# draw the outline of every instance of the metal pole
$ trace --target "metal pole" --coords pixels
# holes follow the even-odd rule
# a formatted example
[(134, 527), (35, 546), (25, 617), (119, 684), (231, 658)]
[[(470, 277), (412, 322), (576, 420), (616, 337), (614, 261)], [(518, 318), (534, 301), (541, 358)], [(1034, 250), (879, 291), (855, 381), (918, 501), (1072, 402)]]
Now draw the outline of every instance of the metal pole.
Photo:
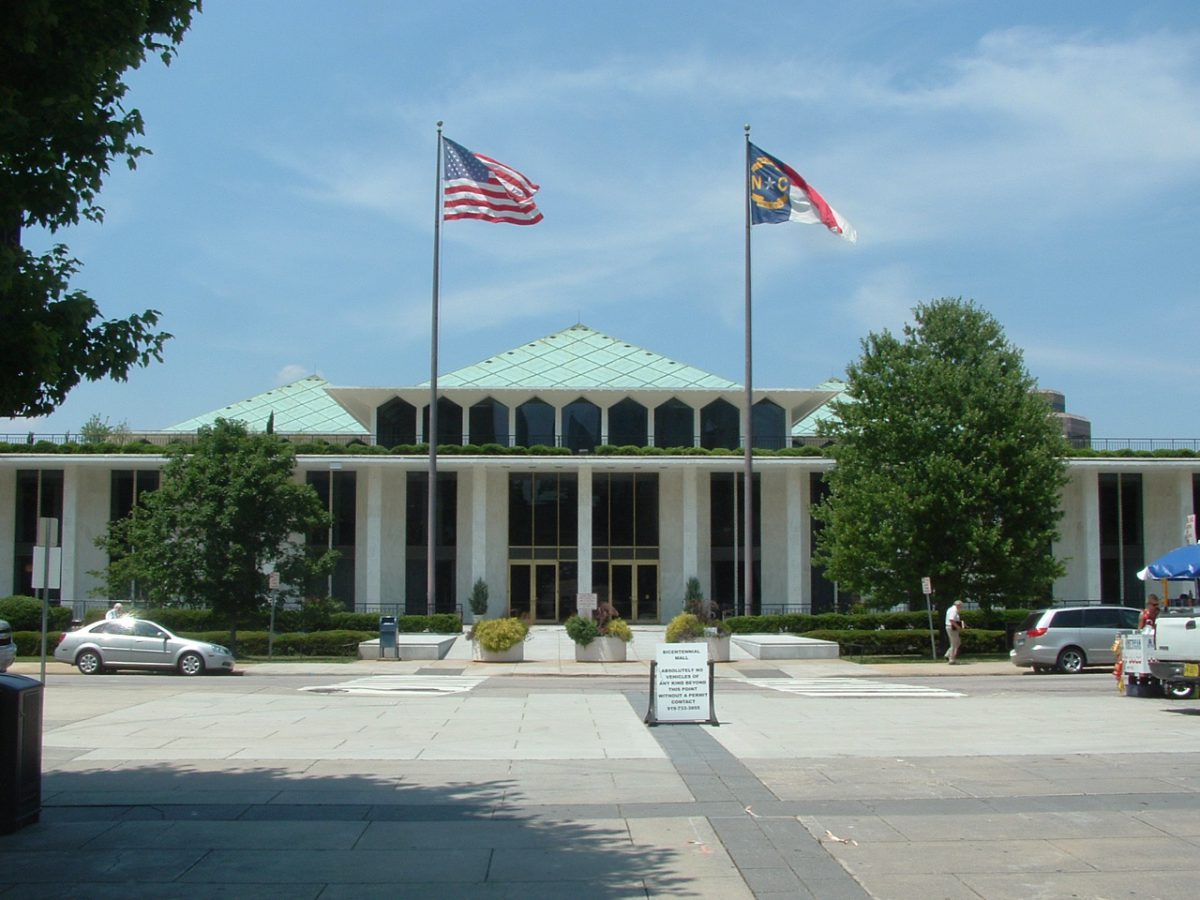
[(745, 163), (743, 171), (744, 188), (745, 236), (745, 389), (743, 421), (744, 467), (743, 503), (744, 515), (743, 533), (744, 547), (743, 562), (744, 570), (743, 614), (751, 614), (754, 604), (753, 575), (753, 502), (752, 483), (753, 479), (752, 428), (752, 343), (751, 234), (750, 181), (749, 176), (751, 160), (750, 125), (744, 125), (745, 140)]
[[(42, 587), (42, 609), (40, 647), (41, 658), (40, 663), (40, 681), (44, 685), (46, 680), (47, 635), (48, 625), (49, 579), (49, 546), (43, 547), (44, 559)], [(42, 514), (42, 471), (40, 467), (37, 471), (35, 510), (35, 547), (40, 537)]]
[(428, 447), (427, 541), (427, 614), (432, 616), (436, 609), (437, 487), (437, 439), (438, 431), (437, 418), (438, 378), (440, 249), (441, 223), (443, 212), (443, 148), (442, 121), (437, 122), (437, 145), (434, 234), (432, 308), (431, 319), (431, 367), (429, 417), (429, 432), (426, 436)]

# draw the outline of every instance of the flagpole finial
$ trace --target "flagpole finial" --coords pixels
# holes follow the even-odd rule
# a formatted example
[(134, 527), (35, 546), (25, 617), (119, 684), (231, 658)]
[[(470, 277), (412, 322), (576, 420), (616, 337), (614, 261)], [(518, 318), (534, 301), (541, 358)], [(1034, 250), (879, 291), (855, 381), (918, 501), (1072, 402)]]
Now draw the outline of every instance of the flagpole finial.
[(441, 131), (443, 126), (443, 122), (442, 120), (438, 120), (436, 124), (437, 125), (437, 129), (440, 133)]
[(751, 130), (751, 128), (750, 124), (745, 124), (744, 127), (744, 131), (747, 136), (748, 136)]

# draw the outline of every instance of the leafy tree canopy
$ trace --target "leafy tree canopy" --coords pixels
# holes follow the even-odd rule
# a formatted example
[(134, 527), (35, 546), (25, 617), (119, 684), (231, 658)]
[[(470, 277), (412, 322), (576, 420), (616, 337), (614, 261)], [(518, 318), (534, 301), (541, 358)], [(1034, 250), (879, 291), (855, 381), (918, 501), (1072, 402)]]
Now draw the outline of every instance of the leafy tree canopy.
[(84, 292), (70, 289), (70, 281), (80, 265), (61, 243), (39, 256), (22, 246), (22, 229), (36, 225), (52, 233), (85, 219), (101, 222), (104, 210), (95, 202), (112, 160), (123, 158), (132, 169), (146, 149), (135, 142), (144, 131), (140, 112), (123, 107), (125, 71), (138, 68), (149, 53), (169, 63), (201, 2), (195, 0), (7, 0), (0, 4), (0, 311), (5, 326), (0, 334), (0, 416), (28, 416), (49, 414), (81, 379), (125, 378), (130, 367), (158, 359), (169, 334), (153, 332), (160, 314), (153, 309), (124, 319), (102, 319), (98, 304)]
[(827, 566), (826, 575), (881, 609), (902, 603), (922, 607), (921, 578), (929, 575), (942, 605), (959, 598), (985, 605), (1016, 605), (1045, 598), (1064, 567), (1050, 552), (1061, 515), (1060, 493), (1065, 481), (1066, 444), (1059, 427), (1024, 366), (1021, 353), (1007, 341), (997, 320), (972, 302), (947, 297), (918, 306), (901, 339), (888, 332), (869, 335), (862, 343), (862, 357), (849, 366), (846, 398), (833, 404), (838, 417), (824, 429), (832, 439), (836, 466), (829, 474), (830, 493), (814, 512), (824, 523), (814, 560)]
[(214, 426), (201, 428), (193, 446), (170, 446), (159, 489), (145, 494), (130, 515), (112, 523), (97, 543), (109, 552), (111, 563), (101, 574), (108, 597), (128, 597), (132, 585), (149, 605), (203, 605), (228, 622), (235, 634), (239, 618), (268, 604), (269, 597), (267, 569), (272, 566), (279, 574), (283, 593), (300, 596), (307, 579), (329, 573), (337, 553), (297, 542), (293, 536), (328, 527), (330, 518), (313, 488), (293, 481), (294, 454), (289, 444), (273, 436), (249, 432), (243, 423), (218, 419)]

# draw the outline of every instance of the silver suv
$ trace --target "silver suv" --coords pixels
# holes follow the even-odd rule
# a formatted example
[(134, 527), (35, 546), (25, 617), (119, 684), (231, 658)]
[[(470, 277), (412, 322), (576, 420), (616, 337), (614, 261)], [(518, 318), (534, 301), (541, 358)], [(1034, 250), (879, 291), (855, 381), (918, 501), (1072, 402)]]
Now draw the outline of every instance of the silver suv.
[(5, 672), (15, 660), (16, 652), (16, 646), (11, 627), (7, 621), (0, 619), (0, 672)]
[(1022, 621), (1014, 637), (1010, 658), (1015, 665), (1041, 672), (1055, 670), (1066, 673), (1077, 673), (1087, 666), (1114, 665), (1116, 658), (1112, 648), (1118, 634), (1136, 629), (1140, 613), (1139, 609), (1117, 606), (1102, 606), (1096, 605), (1053, 608), (1033, 612)]

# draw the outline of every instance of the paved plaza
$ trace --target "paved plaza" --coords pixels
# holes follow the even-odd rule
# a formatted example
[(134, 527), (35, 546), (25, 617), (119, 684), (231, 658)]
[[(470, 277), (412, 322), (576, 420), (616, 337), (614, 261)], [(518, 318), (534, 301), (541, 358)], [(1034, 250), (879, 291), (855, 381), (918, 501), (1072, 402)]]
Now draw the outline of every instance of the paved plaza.
[(844, 660), (800, 662), (738, 658), (716, 667), (718, 725), (645, 725), (649, 664), (655, 633), (641, 632), (629, 663), (577, 664), (562, 634), (546, 628), (527, 647), (528, 662), (512, 665), (475, 664), (461, 647), (442, 661), (248, 665), (242, 677), (189, 679), (151, 674), (85, 678), (53, 663), (46, 670), (42, 821), (0, 839), (0, 897), (82, 897), (777, 898), (1179, 898), (1193, 896), (1200, 879), (1200, 703), (1122, 697), (1105, 675), (1033, 676), (1004, 663), (865, 666)]

